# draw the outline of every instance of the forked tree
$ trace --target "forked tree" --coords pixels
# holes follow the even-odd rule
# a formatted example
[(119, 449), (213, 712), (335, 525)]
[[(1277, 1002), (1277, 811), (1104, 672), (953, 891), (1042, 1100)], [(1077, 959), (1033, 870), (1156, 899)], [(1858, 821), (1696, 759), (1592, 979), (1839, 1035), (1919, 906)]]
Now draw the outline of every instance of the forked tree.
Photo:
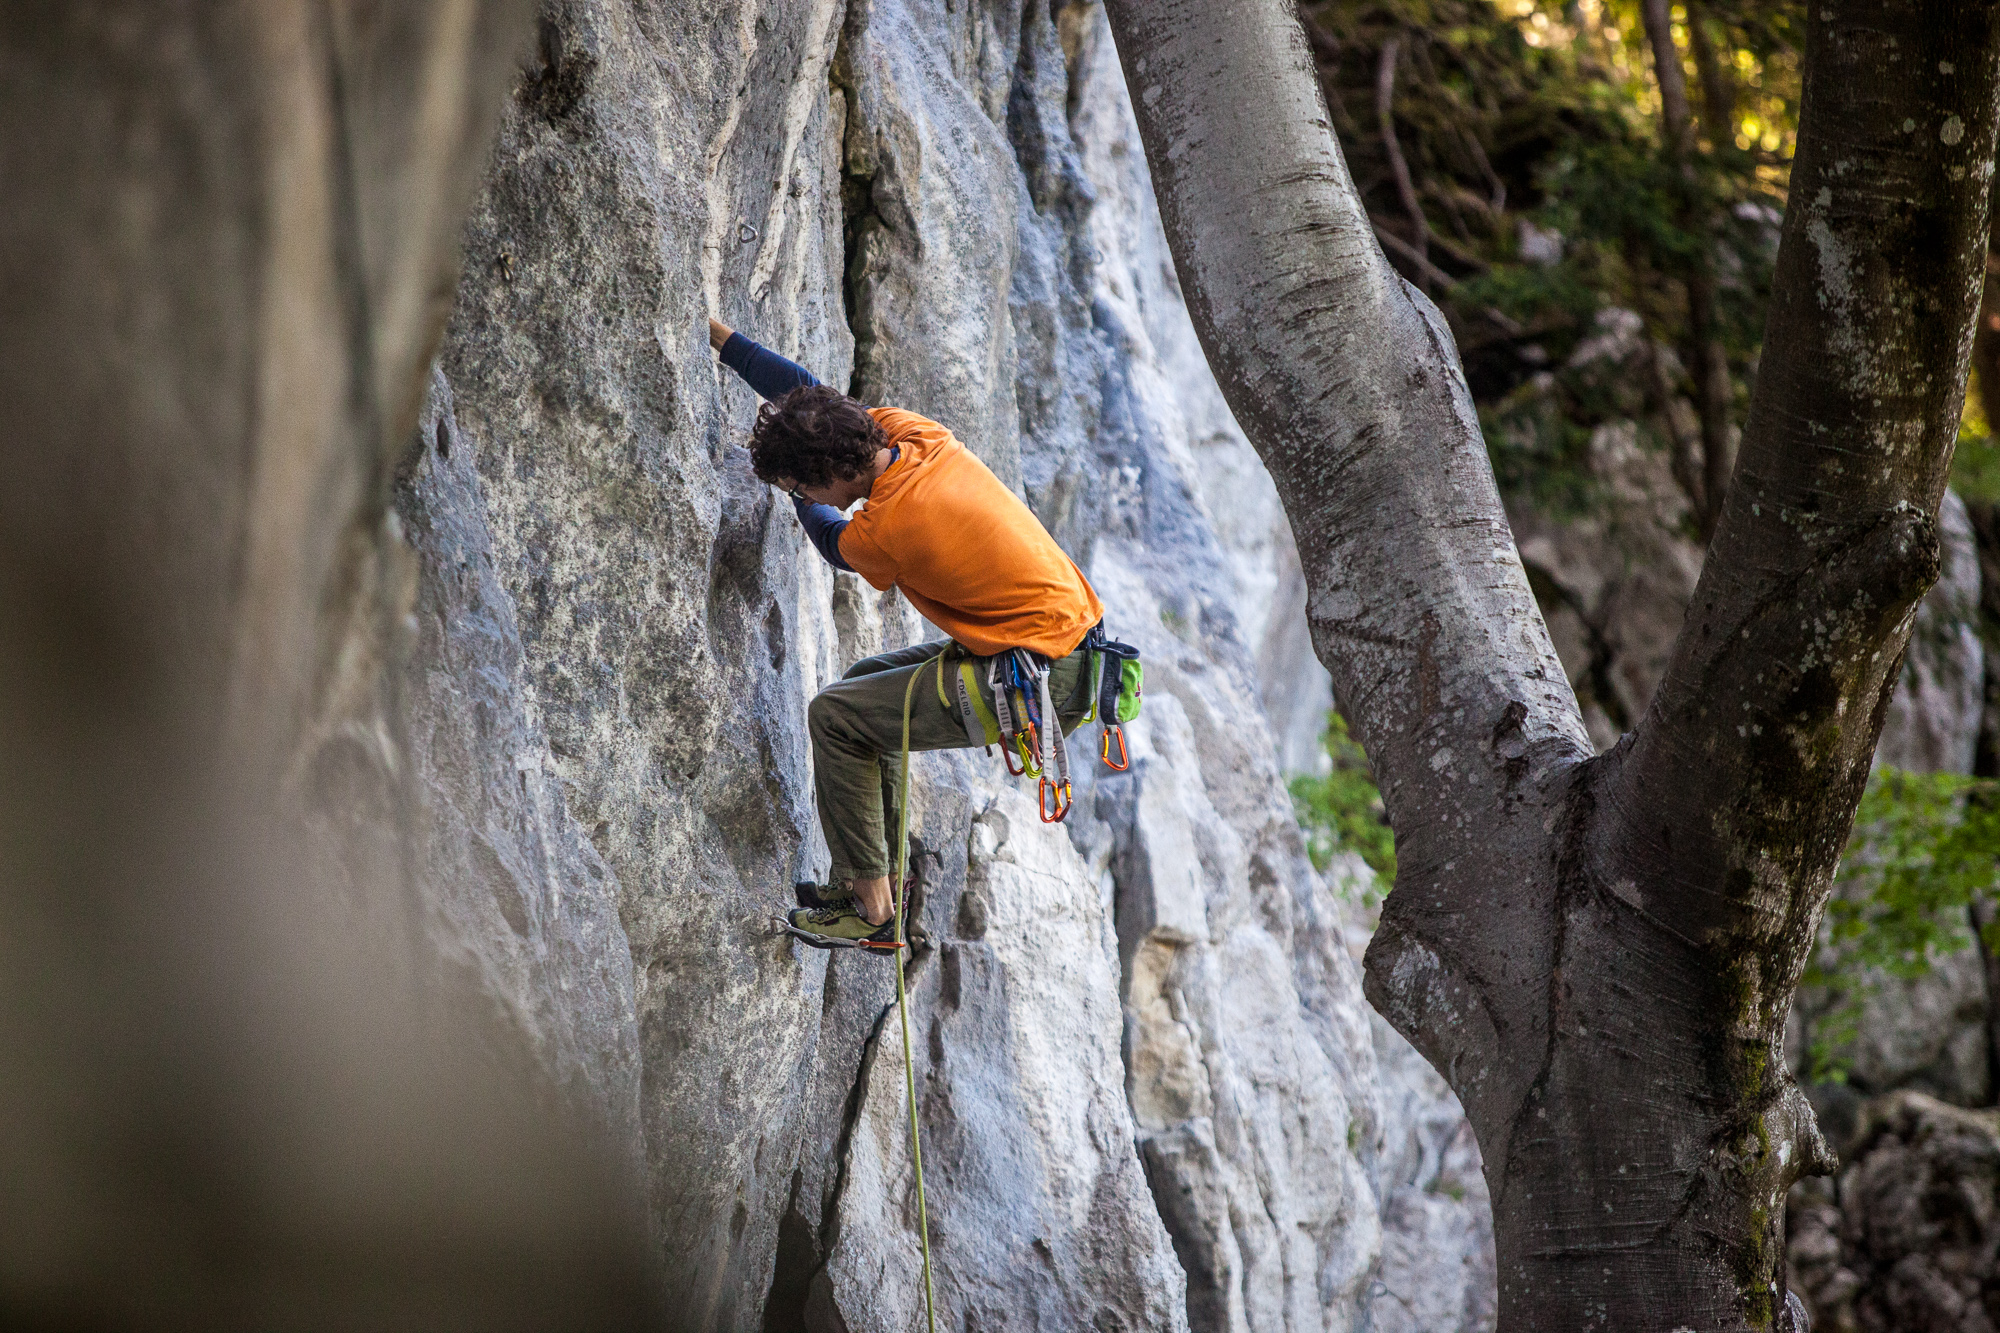
[(1813, 0), (1802, 116), (1764, 349), (1735, 475), (1667, 674), (1637, 730), (1595, 756), (1517, 557), (1451, 335), (1435, 309), (1386, 264), (1332, 134), (1291, 0), (1106, 0), (1169, 238), (1198, 333), (1231, 406), (1274, 477), (1302, 553), (1315, 647), (1375, 768), (1398, 843), (1398, 875), (1366, 962), (1368, 997), (1432, 1062), (1461, 1097), (1484, 1153), (1496, 1220), (1502, 1328), (1512, 1332), (1785, 1328), (1784, 1195), (1800, 1175), (1829, 1169), (1829, 1152), (1782, 1056), (1785, 1016), (1851, 823), (1918, 601), (1937, 575), (1936, 514), (1947, 479), (1983, 273), (2000, 33), (1991, 0)]

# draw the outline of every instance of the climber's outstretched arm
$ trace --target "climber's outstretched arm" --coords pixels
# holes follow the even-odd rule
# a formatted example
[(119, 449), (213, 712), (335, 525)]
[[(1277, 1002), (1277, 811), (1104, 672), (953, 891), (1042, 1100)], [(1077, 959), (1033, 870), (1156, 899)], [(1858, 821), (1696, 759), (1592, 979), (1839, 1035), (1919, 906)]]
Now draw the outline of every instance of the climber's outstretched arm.
[(809, 371), (711, 318), (709, 322), (711, 346), (719, 352), (721, 361), (733, 370), (765, 400), (775, 400), (794, 388), (821, 383)]
[[(772, 401), (794, 388), (820, 382), (811, 373), (711, 318), (709, 322), (711, 347), (720, 352), (722, 361), (740, 375), (761, 397)], [(851, 564), (839, 553), (839, 536), (849, 521), (830, 505), (814, 504), (793, 495), (794, 509), (814, 548), (835, 568), (853, 573)]]

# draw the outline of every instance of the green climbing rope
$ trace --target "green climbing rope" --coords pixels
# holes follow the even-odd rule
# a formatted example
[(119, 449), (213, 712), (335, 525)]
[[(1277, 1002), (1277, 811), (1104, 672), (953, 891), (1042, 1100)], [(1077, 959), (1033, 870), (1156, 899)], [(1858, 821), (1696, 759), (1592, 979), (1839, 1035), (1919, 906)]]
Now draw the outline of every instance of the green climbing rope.
[[(929, 1333), (936, 1333), (935, 1315), (927, 1215), (905, 977), (904, 960), (908, 947), (905, 913), (907, 900), (908, 812), (911, 799), (910, 784), (910, 718), (914, 688), (922, 666), (910, 676), (903, 705), (897, 871), (891, 887), (895, 895), (896, 938), (900, 946), (894, 951), (898, 1007), (901, 1027), (905, 1077), (919, 1215), (925, 1304)], [(929, 661), (936, 663), (942, 692), (943, 654)]]

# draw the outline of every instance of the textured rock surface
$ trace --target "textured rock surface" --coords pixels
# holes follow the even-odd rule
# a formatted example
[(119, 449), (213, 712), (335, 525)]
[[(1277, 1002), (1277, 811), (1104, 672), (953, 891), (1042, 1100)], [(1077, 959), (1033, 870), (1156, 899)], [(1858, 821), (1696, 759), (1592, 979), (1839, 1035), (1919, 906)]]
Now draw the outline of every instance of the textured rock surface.
[(413, 444), (425, 455), (397, 499), (407, 537), (418, 558), (416, 640), (405, 669), (409, 761), (428, 816), (420, 875), (428, 931), (446, 967), (463, 969), (472, 986), (503, 1009), (574, 1103), (587, 1108), (627, 1147), (638, 1144), (639, 1067), (629, 946), (618, 913), (618, 884), (578, 826), (551, 768), (549, 746), (525, 700), (524, 663), (514, 609), (495, 568), (478, 473), (454, 418), (450, 389), (435, 373)]
[(1377, 1015), (1370, 1014), (1377, 1040), (1386, 1139), (1377, 1172), (1383, 1199), (1384, 1255), (1369, 1292), (1370, 1333), (1423, 1333), (1437, 1328), (1483, 1333), (1496, 1327), (1495, 1256), (1490, 1203), (1480, 1150), (1458, 1102), (1442, 1078)]
[[(415, 671), (462, 771), (440, 797), (439, 870), (470, 863), (485, 887), (435, 913), (470, 968), (534, 1035), (545, 1062), (598, 1105), (646, 1163), (657, 1241), (682, 1328), (827, 1330), (909, 1326), (921, 1306), (900, 1045), (888, 973), (877, 960), (815, 954), (768, 932), (792, 879), (823, 870), (802, 721), (810, 694), (856, 659), (924, 635), (908, 606), (820, 563), (737, 448), (755, 401), (705, 350), (709, 310), (856, 393), (941, 417), (1031, 502), (1104, 592), (1114, 631), (1146, 649), (1149, 696), (1129, 775), (1086, 784), (1067, 830), (1046, 828), (984, 755), (919, 757), (914, 808), (924, 940), (911, 959), (912, 1028), (942, 1321), (984, 1328), (1339, 1330), (1403, 1326), (1382, 1310), (1380, 1191), (1432, 1185), (1456, 1132), (1456, 1109), (1429, 1089), (1384, 1120), (1372, 1033), (1346, 938), (1351, 914), (1306, 861), (1260, 701), (1315, 734), (1325, 678), (1287, 634), (1287, 535), (1263, 477), (1210, 382), (1174, 287), (1100, 14), (1088, 6), (716, 5), (693, 11), (570, 0), (550, 5), (467, 237), (467, 263), (433, 401), (402, 496), (430, 586), (419, 613), (458, 609), (478, 634), (436, 634), (419, 656), (479, 667), (495, 717), (468, 719), (433, 667)], [(1481, 1274), (1475, 1230), (1413, 1216), (1392, 1299), (1421, 1298), (1419, 1243), (1458, 1242), (1438, 1309), (1463, 1309)], [(630, 1026), (617, 980), (578, 964), (617, 951), (601, 905), (615, 900), (631, 958)]]
[[(1688, 538), (1688, 507), (1663, 455), (1642, 443), (1637, 421), (1618, 417), (1596, 426), (1589, 439), (1586, 460), (1593, 494), (1579, 511), (1511, 503), (1508, 514), (1559, 655), (1582, 704), (1594, 743), (1605, 749), (1642, 717), (1665, 667), (1701, 567), (1702, 548)], [(1637, 314), (1610, 308), (1601, 313), (1592, 336), (1580, 342), (1561, 371), (1564, 386), (1641, 411), (1648, 349)], [(1551, 401), (1558, 391), (1556, 375), (1541, 375), (1525, 387), (1513, 411), (1532, 419), (1538, 398)]]
[(2000, 1326), (2000, 1114), (1954, 1108), (1918, 1093), (1899, 1092), (1868, 1103), (1835, 1182), (1820, 1182), (1791, 1209), (1789, 1251), (1793, 1285), (1806, 1299), (1814, 1329), (1824, 1333), (1982, 1333)]
[(1954, 493), (1947, 492), (1939, 514), (1942, 557), (1939, 581), (1920, 606), (1898, 686), (1877, 748), (1876, 763), (1922, 772), (1971, 773), (1984, 701), (1985, 659), (1980, 635), (1981, 565), (1967, 506)]

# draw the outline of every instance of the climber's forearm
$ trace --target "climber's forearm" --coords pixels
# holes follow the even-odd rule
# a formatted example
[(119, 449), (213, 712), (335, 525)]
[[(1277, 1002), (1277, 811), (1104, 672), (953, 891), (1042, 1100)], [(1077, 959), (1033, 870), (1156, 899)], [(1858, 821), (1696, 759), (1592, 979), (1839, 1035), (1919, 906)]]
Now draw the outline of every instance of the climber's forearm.
[(796, 388), (821, 383), (810, 372), (748, 338), (712, 321), (711, 340), (720, 331), (726, 335), (719, 349), (721, 360), (741, 377), (763, 398), (773, 401)]
[(830, 505), (809, 503), (794, 497), (795, 511), (812, 544), (829, 564), (843, 571), (854, 572), (852, 567), (839, 551), (839, 538), (849, 521)]

